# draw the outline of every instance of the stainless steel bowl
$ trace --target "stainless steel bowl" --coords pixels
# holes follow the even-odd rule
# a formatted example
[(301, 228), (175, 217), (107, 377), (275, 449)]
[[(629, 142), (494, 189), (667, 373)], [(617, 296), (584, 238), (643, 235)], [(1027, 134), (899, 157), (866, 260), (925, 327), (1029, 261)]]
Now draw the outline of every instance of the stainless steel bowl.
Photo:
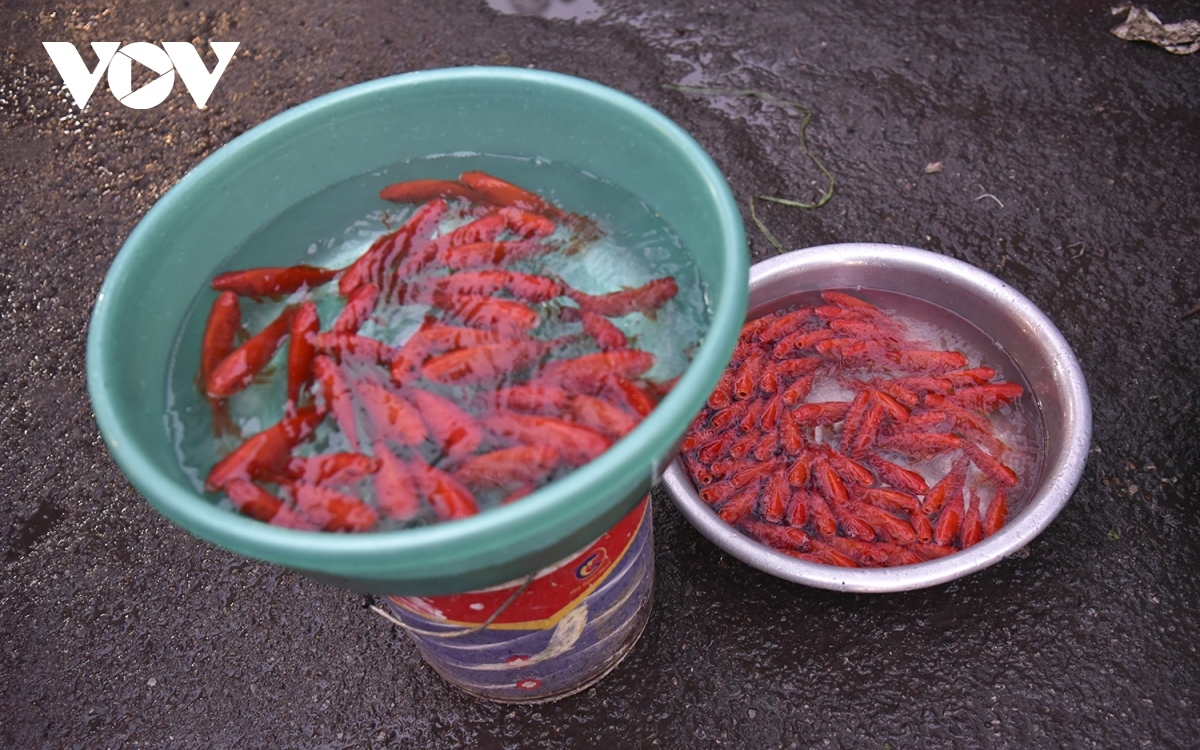
[(906, 247), (868, 243), (847, 243), (793, 251), (756, 264), (750, 270), (748, 320), (778, 308), (782, 299), (804, 291), (863, 288), (910, 295), (952, 311), (988, 334), (1020, 368), (1032, 391), (1044, 425), (1044, 451), (1041, 472), (1023, 509), (995, 534), (964, 550), (933, 561), (891, 568), (851, 569), (805, 562), (774, 551), (724, 523), (698, 495), (680, 460), (676, 459), (664, 474), (663, 483), (679, 509), (702, 534), (726, 551), (755, 568), (787, 580), (827, 589), (860, 593), (881, 593), (918, 589), (950, 581), (986, 567), (1019, 550), (1037, 536), (1062, 509), (1077, 486), (1084, 468), (1091, 438), (1091, 408), (1084, 377), (1075, 355), (1052, 322), (1031, 302), (1004, 282), (973, 266), (942, 255)]

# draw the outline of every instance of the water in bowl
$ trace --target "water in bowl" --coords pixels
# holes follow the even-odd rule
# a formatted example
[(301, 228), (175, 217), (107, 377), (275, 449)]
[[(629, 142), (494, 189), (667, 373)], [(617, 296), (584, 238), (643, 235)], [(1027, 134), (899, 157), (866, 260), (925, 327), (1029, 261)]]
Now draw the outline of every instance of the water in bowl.
[[(908, 328), (912, 340), (926, 343), (930, 350), (956, 351), (966, 355), (969, 368), (987, 366), (997, 371), (993, 382), (1007, 381), (1020, 385), (1024, 392), (1021, 398), (989, 415), (994, 437), (1006, 446), (1002, 461), (1018, 475), (1018, 484), (1008, 490), (1009, 519), (1015, 517), (1028, 503), (1034, 489), (1039, 485), (1044, 456), (1045, 434), (1041, 413), (1035, 394), (1021, 370), (1004, 348), (988, 334), (957, 313), (911, 295), (869, 288), (844, 288), (831, 290), (843, 292), (873, 305)], [(777, 299), (749, 311), (748, 320), (774, 312), (805, 306), (825, 305), (818, 291), (807, 291)], [(919, 472), (931, 486), (948, 473), (952, 460), (947, 454), (918, 462), (908, 462), (893, 456), (895, 462)], [(850, 401), (856, 394), (837, 383), (837, 378), (823, 378), (818, 380), (807, 402)]]
[[(657, 215), (651, 205), (622, 188), (573, 167), (544, 160), (464, 153), (443, 155), (399, 163), (344, 181), (313, 195), (269, 221), (230, 253), (214, 273), (256, 267), (306, 264), (332, 268), (346, 267), (365, 251), (377, 237), (401, 225), (416, 207), (389, 203), (378, 198), (381, 187), (411, 179), (454, 179), (465, 171), (485, 171), (533, 191), (564, 210), (590, 217), (603, 231), (581, 253), (555, 252), (536, 261), (517, 261), (508, 269), (554, 275), (584, 293), (599, 294), (635, 287), (664, 276), (674, 277), (680, 292), (652, 317), (636, 313), (612, 320), (629, 338), (630, 346), (654, 354), (656, 363), (645, 379), (664, 384), (682, 373), (706, 332), (711, 311), (698, 270), (673, 229)], [(206, 288), (196, 298), (180, 329), (168, 373), (166, 422), (181, 467), (200, 492), (209, 468), (244, 439), (283, 418), (285, 404), (286, 343), (260, 379), (229, 401), (230, 412), (242, 434), (214, 440), (211, 409), (195, 384), (202, 333), (215, 292)], [(361, 332), (398, 347), (420, 326), (428, 308), (408, 304), (386, 316), (375, 316)], [(243, 326), (254, 333), (278, 315), (283, 306), (302, 297), (300, 292), (285, 300), (241, 301)], [(325, 330), (344, 303), (333, 283), (312, 292)], [(345, 437), (327, 419), (306, 451), (346, 449)], [(547, 315), (538, 337), (551, 338), (572, 330)], [(443, 221), (439, 234), (469, 220), (460, 216)], [(499, 493), (479, 497), (482, 509), (499, 503)], [(434, 518), (426, 512), (411, 523), (430, 523)], [(425, 457), (436, 466), (441, 457), (429, 451)]]

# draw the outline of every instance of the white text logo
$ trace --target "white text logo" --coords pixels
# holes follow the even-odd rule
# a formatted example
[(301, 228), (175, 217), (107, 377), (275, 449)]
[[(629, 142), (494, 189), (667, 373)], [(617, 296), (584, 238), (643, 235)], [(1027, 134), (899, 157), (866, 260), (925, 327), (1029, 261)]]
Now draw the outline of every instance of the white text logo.
[[(235, 52), (239, 42), (210, 42), (210, 46), (217, 59), (217, 64), (210, 73), (199, 54), (189, 42), (163, 42), (161, 47), (147, 42), (137, 42), (123, 46), (118, 42), (92, 42), (91, 46), (98, 59), (95, 69), (89, 70), (75, 46), (68, 42), (43, 42), (44, 46), (76, 103), (81, 109), (85, 108), (101, 77), (107, 69), (109, 89), (122, 104), (133, 109), (149, 109), (163, 102), (172, 91), (176, 72), (198, 107), (203, 108)], [(132, 88), (132, 65), (135, 61), (156, 73), (157, 77), (136, 90)]]

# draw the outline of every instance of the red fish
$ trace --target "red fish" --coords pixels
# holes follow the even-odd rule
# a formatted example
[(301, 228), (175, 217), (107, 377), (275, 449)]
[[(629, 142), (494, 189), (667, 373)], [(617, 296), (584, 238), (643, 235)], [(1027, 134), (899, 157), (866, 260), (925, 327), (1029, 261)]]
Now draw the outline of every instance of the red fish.
[(509, 272), (504, 288), (516, 298), (533, 303), (546, 302), (563, 295), (563, 286), (557, 281), (547, 276), (517, 272)]
[(594, 380), (600, 381), (609, 376), (626, 379), (637, 378), (653, 367), (655, 359), (653, 354), (638, 350), (628, 349), (584, 355), (576, 358), (550, 362), (542, 370), (541, 377), (548, 381), (561, 381), (568, 384), (575, 382)]
[(982, 526), (983, 536), (987, 537), (997, 532), (1006, 522), (1008, 514), (1008, 506), (1006, 492), (999, 488), (986, 508)]
[(729, 449), (733, 440), (733, 436), (727, 433), (723, 435), (719, 435), (714, 439), (697, 448), (696, 457), (702, 464), (710, 465), (722, 457), (728, 454)]
[(921, 504), (916, 497), (908, 493), (893, 489), (883, 488), (863, 488), (855, 491), (855, 497), (864, 502), (889, 511), (908, 513), (911, 517), (922, 513)]
[(457, 317), (468, 326), (492, 330), (511, 335), (527, 331), (537, 326), (540, 319), (538, 312), (521, 302), (499, 299), (478, 295), (435, 295), (435, 301), (438, 307)]
[(213, 492), (224, 489), (230, 482), (239, 479), (246, 480), (263, 477), (272, 477), (284, 473), (293, 448), (307, 438), (324, 416), (311, 406), (297, 410), (296, 414), (254, 435), (219, 461), (210, 471), (205, 484), (206, 491)]
[(340, 360), (350, 359), (383, 365), (390, 365), (398, 354), (397, 350), (374, 338), (348, 333), (325, 332), (313, 335), (311, 339), (316, 350), (324, 354), (333, 356)]
[(958, 551), (954, 546), (930, 543), (918, 543), (909, 545), (909, 548), (915, 552), (924, 560), (931, 560), (940, 558)]
[(228, 497), (242, 514), (263, 522), (270, 522), (284, 503), (281, 499), (245, 479), (234, 479), (225, 484), (224, 491)]
[(541, 481), (559, 466), (559, 452), (550, 447), (519, 445), (469, 457), (452, 474), (466, 486), (476, 488), (487, 488)]
[(718, 512), (718, 516), (726, 523), (732, 525), (751, 513), (759, 501), (759, 486), (751, 485), (746, 487), (725, 502)]
[(885, 482), (898, 489), (917, 495), (924, 495), (928, 490), (928, 485), (924, 477), (916, 472), (904, 468), (881, 457), (872, 455), (867, 457), (866, 461), (880, 476)]
[(827, 502), (819, 493), (802, 490), (795, 491), (805, 502), (814, 527), (822, 537), (830, 537), (836, 534), (838, 529), (838, 524), (832, 510)]
[(933, 516), (951, 499), (954, 494), (961, 492), (969, 466), (966, 459), (959, 459), (952, 467), (950, 471), (926, 493), (922, 509), (926, 515)]
[(772, 344), (801, 330), (804, 323), (812, 314), (812, 307), (800, 307), (802, 308), (765, 319), (769, 321), (757, 334), (757, 340), (766, 344)]
[(491, 270), (459, 272), (441, 276), (429, 277), (407, 286), (402, 302), (410, 303), (419, 302), (425, 304), (434, 304), (435, 294), (453, 296), (466, 294), (488, 296), (492, 295), (504, 289), (509, 279), (509, 273), (504, 270)]
[(326, 356), (319, 355), (313, 359), (313, 371), (317, 380), (321, 384), (324, 403), (323, 411), (333, 412), (335, 420), (354, 451), (359, 451), (357, 421), (354, 404), (348, 384), (335, 362)]
[(805, 550), (811, 545), (811, 537), (800, 528), (778, 526), (772, 523), (762, 523), (743, 518), (738, 524), (738, 527), (760, 541), (776, 549), (786, 549)]
[(460, 176), (459, 181), (476, 191), (485, 201), (494, 205), (515, 208), (540, 214), (550, 218), (561, 219), (567, 217), (562, 210), (533, 193), (501, 179), (480, 171), (468, 171)]
[(812, 451), (804, 451), (792, 465), (787, 474), (787, 477), (790, 485), (797, 488), (803, 488), (807, 485), (815, 455)]
[(849, 454), (851, 446), (865, 418), (870, 407), (870, 394), (866, 391), (860, 390), (850, 404), (843, 419), (843, 426), (839, 444), (844, 452)]
[(875, 529), (868, 523), (851, 511), (849, 503), (842, 505), (835, 502), (829, 502), (829, 507), (836, 520), (843, 537), (838, 541), (847, 541), (854, 540), (868, 542), (874, 541), (877, 536)]
[(815, 381), (815, 377), (812, 373), (799, 378), (785, 388), (782, 394), (782, 399), (785, 404), (789, 406), (795, 406), (804, 402), (811, 392)]
[(563, 308), (561, 314), (562, 320), (573, 320), (578, 318), (582, 324), (584, 333), (593, 339), (601, 350), (606, 351), (620, 350), (628, 348), (627, 338), (623, 331), (605, 317), (594, 313), (574, 308)]
[(358, 497), (322, 486), (297, 482), (291, 486), (292, 494), (297, 506), (306, 516), (314, 521), (327, 531), (364, 532), (373, 529), (378, 523), (378, 514)]
[(384, 441), (378, 440), (373, 445), (374, 456), (379, 462), (379, 470), (373, 474), (373, 479), (376, 501), (386, 517), (395, 520), (407, 520), (417, 515), (420, 509), (420, 501), (414, 477), (407, 464), (390, 450)]
[(703, 501), (710, 505), (714, 505), (728, 499), (738, 492), (738, 488), (727, 482), (721, 482), (701, 489), (699, 493)]
[(786, 520), (788, 525), (798, 529), (806, 525), (808, 521), (808, 505), (806, 499), (802, 497), (803, 490), (792, 492), (789, 498), (786, 513)]
[(538, 342), (527, 340), (485, 345), (455, 350), (429, 359), (422, 365), (422, 374), (426, 379), (448, 385), (463, 384), (497, 384), (513, 378), (514, 372), (522, 370), (530, 365), (541, 355), (543, 348)]
[(602, 295), (589, 295), (564, 285), (565, 293), (578, 304), (581, 309), (610, 318), (620, 317), (636, 312), (651, 316), (678, 293), (678, 284), (671, 276), (652, 280), (639, 287)]
[(674, 381), (659, 383), (640, 380), (636, 382), (619, 376), (614, 376), (605, 380), (599, 395), (613, 404), (629, 410), (634, 414), (644, 417), (650, 414), (660, 400), (666, 395)]
[(444, 258), (447, 252), (452, 248), (483, 242), (493, 242), (508, 228), (504, 217), (497, 213), (491, 212), (436, 238), (418, 251), (410, 252), (398, 265), (393, 276), (394, 283), (404, 282), (422, 271), (431, 263), (440, 258)]
[(911, 543), (917, 540), (917, 533), (911, 524), (900, 518), (869, 504), (851, 501), (849, 508), (853, 513), (867, 523), (885, 540), (901, 544)]
[(815, 479), (818, 492), (833, 505), (846, 505), (849, 501), (848, 492), (842, 479), (832, 468), (824, 457), (818, 457), (812, 466), (812, 475)]
[(353, 381), (352, 389), (366, 413), (374, 440), (385, 439), (414, 447), (424, 441), (427, 435), (427, 428), (419, 410), (401, 395), (369, 377)]
[(469, 187), (457, 181), (432, 179), (422, 179), (394, 183), (382, 189), (379, 194), (380, 199), (398, 203), (422, 204), (435, 199), (461, 199), (476, 203), (486, 202), (481, 195)]
[(745, 322), (741, 330), (739, 341), (752, 342), (757, 342), (761, 333), (767, 329), (777, 318), (776, 313), (770, 313)]
[(815, 357), (803, 357), (780, 361), (775, 361), (771, 363), (770, 367), (779, 377), (787, 379), (801, 377), (816, 372), (823, 363), (823, 359)]
[(969, 410), (984, 414), (994, 411), (1019, 399), (1023, 393), (1023, 387), (1015, 383), (1002, 382), (1000, 383), (990, 383), (961, 389), (946, 397), (948, 402)]
[(309, 300), (301, 304), (292, 322), (289, 342), (287, 380), (287, 399), (289, 412), (293, 412), (300, 402), (301, 390), (312, 382), (313, 376), (312, 364), (316, 351), (312, 339), (319, 331), (320, 322), (315, 304)]
[(849, 444), (848, 455), (855, 458), (861, 458), (865, 457), (877, 438), (883, 421), (884, 411), (883, 407), (877, 403), (872, 402), (853, 436), (852, 442)]
[(759, 426), (763, 414), (767, 406), (767, 402), (762, 400), (757, 400), (749, 403), (749, 405), (744, 411), (737, 425), (743, 435), (749, 435), (761, 432)]
[(964, 516), (964, 490), (960, 485), (953, 493), (940, 512), (934, 527), (934, 542), (941, 545), (949, 545), (958, 540)]
[(609, 439), (594, 431), (573, 423), (549, 417), (519, 414), (514, 412), (498, 412), (483, 421), (483, 425), (495, 435), (527, 445), (539, 445), (553, 448), (559, 452), (566, 461), (573, 465), (581, 465), (595, 458), (611, 445)]
[(478, 503), (473, 494), (456, 479), (445, 472), (429, 465), (419, 455), (414, 457), (409, 466), (414, 479), (421, 493), (430, 504), (438, 518), (443, 521), (469, 517), (479, 513)]
[(747, 399), (754, 395), (758, 389), (762, 372), (767, 362), (768, 354), (764, 351), (758, 350), (748, 355), (737, 369), (733, 380), (732, 393), (735, 398), (740, 400)]
[(213, 369), (207, 381), (206, 393), (210, 398), (225, 399), (248, 386), (274, 356), (284, 337), (288, 336), (297, 307), (289, 304), (279, 316), (261, 331), (232, 352)]
[(974, 465), (994, 482), (1005, 487), (1013, 487), (1019, 482), (1019, 476), (1010, 468), (972, 443), (964, 443), (964, 451)]
[(844, 481), (864, 487), (872, 486), (875, 482), (875, 478), (869, 469), (851, 458), (844, 456), (829, 448), (824, 448), (819, 452), (830, 466)]
[[(237, 295), (229, 290), (218, 295), (211, 308), (202, 340), (201, 362), (196, 381), (198, 389), (204, 394), (209, 378), (218, 365), (235, 349), (235, 340), (240, 327), (240, 306)], [(224, 399), (208, 398), (213, 414), (213, 422), (214, 434), (218, 436), (237, 433), (237, 428), (230, 417)]]
[(792, 411), (792, 417), (798, 423), (804, 425), (830, 425), (843, 420), (850, 406), (850, 402), (815, 402), (803, 404)]
[(959, 541), (960, 548), (965, 549), (979, 542), (983, 537), (983, 529), (980, 517), (978, 497), (972, 501), (968, 500), (969, 504), (962, 522)]
[(347, 303), (329, 329), (331, 333), (338, 333), (357, 334), (359, 329), (366, 321), (374, 310), (379, 296), (379, 287), (372, 283), (367, 283), (360, 286), (351, 293)]
[[(748, 434), (742, 434), (731, 446), (729, 450), (729, 457), (733, 459), (740, 459), (752, 453), (759, 444), (761, 440), (761, 433), (756, 430)], [(733, 464), (737, 466), (741, 464)]]
[(539, 238), (553, 234), (557, 227), (555, 223), (545, 216), (540, 214), (522, 210), (516, 207), (511, 206), (502, 209), (498, 212), (505, 220), (508, 230), (514, 234), (524, 239)]
[(214, 301), (207, 320), (202, 342), (199, 381), (202, 386), (206, 385), (213, 371), (234, 349), (235, 338), (241, 324), (240, 307), (237, 294), (231, 291), (223, 291)]
[(499, 332), (467, 327), (445, 325), (434, 321), (427, 321), (408, 342), (417, 344), (430, 354), (437, 354), (459, 349), (499, 343), (513, 339)]
[(617, 440), (632, 431), (639, 423), (640, 419), (603, 400), (583, 394), (575, 394), (570, 397), (565, 412), (570, 419), (611, 439)]
[(936, 433), (899, 433), (878, 438), (876, 442), (879, 448), (900, 453), (906, 456), (921, 459), (941, 453), (958, 450), (963, 447), (963, 441), (955, 435)]
[(567, 407), (572, 396), (566, 389), (546, 384), (524, 383), (498, 389), (492, 393), (480, 397), (489, 407), (536, 414), (551, 415), (561, 414)]
[(755, 484), (769, 476), (777, 469), (780, 463), (778, 459), (758, 464), (751, 464), (742, 468), (734, 473), (729, 477), (729, 481), (736, 487), (743, 487)]
[(704, 402), (709, 409), (723, 409), (733, 403), (733, 378), (737, 376), (737, 372), (733, 370), (726, 370), (722, 375), (712, 393), (708, 395), (708, 401)]
[(835, 290), (826, 290), (821, 295), (826, 302), (843, 307), (864, 310), (880, 314), (886, 316), (883, 312), (873, 305), (846, 293)]
[(212, 287), (218, 291), (229, 291), (238, 295), (258, 299), (264, 297), (274, 297), (291, 294), (303, 288), (323, 285), (333, 279), (340, 271), (336, 269), (328, 269), (305, 265), (299, 265), (288, 267), (265, 267), (232, 271), (218, 275), (212, 282)]
[(554, 246), (533, 241), (515, 240), (511, 241), (486, 241), (469, 243), (442, 249), (437, 259), (451, 269), (469, 269), (487, 266), (496, 266), (545, 254), (554, 250)]
[(381, 465), (378, 459), (360, 453), (331, 453), (292, 459), (287, 464), (287, 472), (298, 480), (309, 484), (350, 486), (379, 470)]
[(339, 282), (339, 293), (346, 297), (364, 283), (374, 283), (383, 291), (390, 290), (392, 281), (387, 274), (392, 265), (413, 255), (421, 255), (430, 244), (429, 239), (448, 209), (445, 201), (439, 199), (423, 205), (396, 231), (378, 238), (365, 253), (347, 268)]
[(813, 542), (813, 548), (808, 552), (794, 552), (784, 549), (784, 553), (807, 562), (824, 565), (853, 568), (861, 567), (856, 560), (828, 547), (818, 548), (818, 542)]
[(251, 482), (239, 479), (231, 481), (225, 488), (225, 493), (234, 504), (244, 515), (279, 526), (293, 529), (314, 531), (320, 529), (317, 525), (294, 510), (278, 497)]
[(417, 388), (412, 388), (405, 391), (419, 412), (422, 419), (446, 456), (454, 459), (473, 454), (483, 440), (483, 429), (476, 419), (449, 400), (432, 392)]
[(772, 524), (777, 524), (782, 521), (787, 509), (788, 502), (791, 496), (791, 491), (785, 474), (778, 472), (768, 477), (764, 486), (760, 506), (763, 519)]
[(960, 370), (944, 373), (941, 377), (951, 382), (955, 388), (962, 388), (984, 384), (992, 380), (997, 374), (995, 370), (989, 367), (978, 367), (969, 369)]
[(968, 363), (967, 357), (959, 352), (931, 350), (908, 350), (890, 353), (889, 358), (903, 369), (927, 373), (943, 373), (965, 367)]

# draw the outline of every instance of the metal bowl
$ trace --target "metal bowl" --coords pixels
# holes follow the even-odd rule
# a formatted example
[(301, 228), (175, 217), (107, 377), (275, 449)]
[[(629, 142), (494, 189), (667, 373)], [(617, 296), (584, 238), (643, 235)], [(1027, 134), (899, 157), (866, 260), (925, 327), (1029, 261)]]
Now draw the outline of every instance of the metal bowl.
[(785, 298), (807, 291), (862, 288), (909, 295), (949, 310), (975, 325), (994, 340), (1022, 371), (1041, 415), (1044, 437), (1041, 469), (1026, 505), (995, 534), (966, 549), (936, 560), (891, 568), (841, 568), (802, 561), (770, 549), (723, 522), (698, 495), (681, 461), (677, 458), (664, 474), (664, 486), (682, 513), (708, 539), (747, 564), (778, 577), (819, 588), (860, 593), (880, 593), (911, 590), (937, 585), (988, 567), (1025, 546), (1047, 526), (1067, 503), (1083, 472), (1091, 437), (1091, 408), (1084, 377), (1075, 355), (1052, 322), (1031, 302), (1007, 284), (974, 266), (934, 253), (906, 247), (867, 243), (847, 243), (793, 251), (751, 266), (748, 320), (778, 309)]

